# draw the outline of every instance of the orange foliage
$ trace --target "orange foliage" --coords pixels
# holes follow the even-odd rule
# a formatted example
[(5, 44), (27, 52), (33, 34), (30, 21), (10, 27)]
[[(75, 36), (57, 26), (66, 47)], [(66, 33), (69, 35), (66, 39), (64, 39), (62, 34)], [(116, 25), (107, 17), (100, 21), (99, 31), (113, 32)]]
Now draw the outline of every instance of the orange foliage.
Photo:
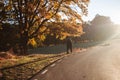
[[(9, 13), (8, 19), (14, 19), (12, 20), (17, 21), (19, 31), (18, 29), (18, 31), (20, 35), (21, 35), (20, 38), (24, 38), (20, 40), (22, 40), (25, 41), (24, 43), (30, 42), (31, 43), (34, 45), (36, 44), (34, 38), (37, 37), (38, 37), (38, 35), (42, 35), (41, 37), (39, 36), (39, 38), (44, 40), (45, 36), (44, 34), (49, 34), (54, 33), (55, 36), (56, 34), (56, 38), (61, 38), (61, 39), (66, 36), (70, 36), (72, 35), (77, 36), (83, 34), (82, 29), (80, 25), (73, 24), (76, 23), (76, 19), (77, 20), (81, 22), (83, 22), (81, 16), (82, 14), (87, 15), (87, 9), (89, 1), (90, 0), (8, 0), (8, 3), (5, 4), (6, 9)], [(66, 22), (54, 24), (52, 26), (50, 23), (50, 27), (43, 27), (48, 21), (48, 26), (50, 21), (58, 22), (62, 22), (64, 17), (66, 17), (68, 21), (69, 20), (66, 24)], [(77, 11), (76, 7), (80, 9), (77, 9), (81, 11), (82, 12)], [(23, 40), (25, 38), (21, 37), (22, 36), (29, 39), (27, 39)], [(0, 12), (2, 11), (0, 8)], [(62, 15), (60, 14), (64, 14), (64, 16)], [(9, 11), (7, 10), (8, 8), (9, 10)], [(45, 29), (48, 28), (47, 30)], [(27, 41), (24, 40), (29, 40)]]

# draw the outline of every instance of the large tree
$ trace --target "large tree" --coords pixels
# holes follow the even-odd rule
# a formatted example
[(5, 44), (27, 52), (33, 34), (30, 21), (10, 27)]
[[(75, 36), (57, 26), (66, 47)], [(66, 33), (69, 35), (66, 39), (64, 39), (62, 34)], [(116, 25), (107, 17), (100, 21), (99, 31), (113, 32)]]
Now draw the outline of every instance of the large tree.
[[(22, 53), (25, 53), (27, 49), (27, 44), (29, 40), (40, 35), (44, 34), (48, 29), (48, 27), (47, 27), (42, 31), (39, 29), (43, 28), (43, 27), (46, 22), (53, 21), (59, 21), (66, 17), (68, 21), (69, 20), (78, 20), (82, 22), (82, 20), (81, 16), (87, 14), (87, 9), (89, 0), (4, 0), (0, 2), (2, 3), (3, 2), (6, 7), (7, 5), (7, 8), (6, 8), (9, 15), (10, 20), (12, 20), (11, 24), (12, 23), (18, 25), (19, 31), (18, 30), (20, 37), (20, 41), (19, 43)], [(2, 11), (7, 11), (3, 9)], [(62, 16), (64, 17), (61, 17)]]

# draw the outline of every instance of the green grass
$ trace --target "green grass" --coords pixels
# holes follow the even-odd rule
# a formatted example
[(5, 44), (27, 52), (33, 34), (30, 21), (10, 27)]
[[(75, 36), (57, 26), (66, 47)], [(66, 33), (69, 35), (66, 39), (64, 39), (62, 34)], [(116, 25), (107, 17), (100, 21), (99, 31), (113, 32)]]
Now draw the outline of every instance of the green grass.
[(35, 63), (26, 64), (26, 65), (13, 68), (7, 69), (3, 71), (4, 79), (7, 80), (16, 80), (14, 79), (22, 80), (20, 79), (25, 80), (26, 80), (31, 77), (38, 72), (47, 65), (55, 61), (60, 58), (62, 57), (55, 57), (53, 58), (49, 58), (41, 61), (33, 62)]
[(40, 60), (50, 57), (59, 55), (57, 54), (29, 54), (31, 55), (23, 56), (19, 56), (16, 58), (9, 59), (1, 60), (0, 61), (0, 69), (7, 67), (8, 67), (21, 64), (33, 61), (40, 59)]
[[(28, 51), (32, 53), (36, 53), (37, 54), (32, 54), (25, 56), (18, 56), (14, 58), (10, 59), (1, 60), (0, 63), (0, 69), (2, 69), (4, 70), (1, 70), (3, 75), (3, 78), (6, 80), (26, 80), (31, 77), (35, 74), (41, 70), (47, 65), (66, 55), (67, 54), (61, 52), (65, 52), (66, 50), (66, 46), (64, 45), (56, 45), (58, 46), (54, 46), (39, 48), (31, 50)], [(94, 46), (100, 43), (101, 42), (89, 42), (87, 43), (75, 43), (73, 46), (73, 48), (87, 48), (93, 46)], [(10, 68), (6, 69), (4, 69), (2, 68), (7, 68), (7, 67), (19, 65), (19, 64), (23, 64), (25, 65)], [(45, 54), (40, 54), (40, 53), (44, 53)], [(61, 53), (62, 54), (59, 54), (57, 53)], [(36, 61), (34, 62), (31, 61)], [(23, 63), (28, 63), (26, 64)], [(54, 54), (51, 54), (52, 53)], [(30, 63), (31, 62), (33, 63)]]

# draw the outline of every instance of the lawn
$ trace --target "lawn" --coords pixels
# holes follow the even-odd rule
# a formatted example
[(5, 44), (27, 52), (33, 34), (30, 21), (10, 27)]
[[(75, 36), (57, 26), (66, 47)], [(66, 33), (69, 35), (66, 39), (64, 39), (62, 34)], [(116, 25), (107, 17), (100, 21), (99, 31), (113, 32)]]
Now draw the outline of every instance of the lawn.
[[(23, 56), (18, 56), (11, 54), (8, 52), (4, 53), (0, 53), (0, 56), (5, 56), (3, 57), (5, 58), (1, 57), (0, 60), (1, 58), (0, 63), (0, 70), (2, 74), (2, 80), (26, 80), (28, 79), (37, 73), (41, 70), (46, 66), (61, 58), (62, 58), (67, 55), (65, 51), (66, 51), (66, 46), (62, 44), (60, 45), (54, 46), (44, 47), (33, 49), (28, 51), (29, 53), (29, 55)], [(101, 42), (92, 42), (90, 43), (74, 43), (73, 47), (74, 48), (73, 51), (75, 53), (81, 52), (79, 51), (84, 48), (88, 48), (96, 45), (100, 43)]]

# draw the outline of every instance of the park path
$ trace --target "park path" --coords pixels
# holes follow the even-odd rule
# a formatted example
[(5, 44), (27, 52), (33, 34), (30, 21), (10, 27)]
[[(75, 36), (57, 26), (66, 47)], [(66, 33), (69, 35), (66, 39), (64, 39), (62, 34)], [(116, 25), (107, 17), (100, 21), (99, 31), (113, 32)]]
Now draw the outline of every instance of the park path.
[(118, 39), (114, 39), (116, 40), (107, 41), (104, 43), (95, 47), (93, 47), (84, 51), (80, 53), (79, 52), (72, 54), (71, 55), (64, 58), (58, 61), (45, 69), (37, 75), (32, 78), (31, 80), (120, 80), (120, 40)]

